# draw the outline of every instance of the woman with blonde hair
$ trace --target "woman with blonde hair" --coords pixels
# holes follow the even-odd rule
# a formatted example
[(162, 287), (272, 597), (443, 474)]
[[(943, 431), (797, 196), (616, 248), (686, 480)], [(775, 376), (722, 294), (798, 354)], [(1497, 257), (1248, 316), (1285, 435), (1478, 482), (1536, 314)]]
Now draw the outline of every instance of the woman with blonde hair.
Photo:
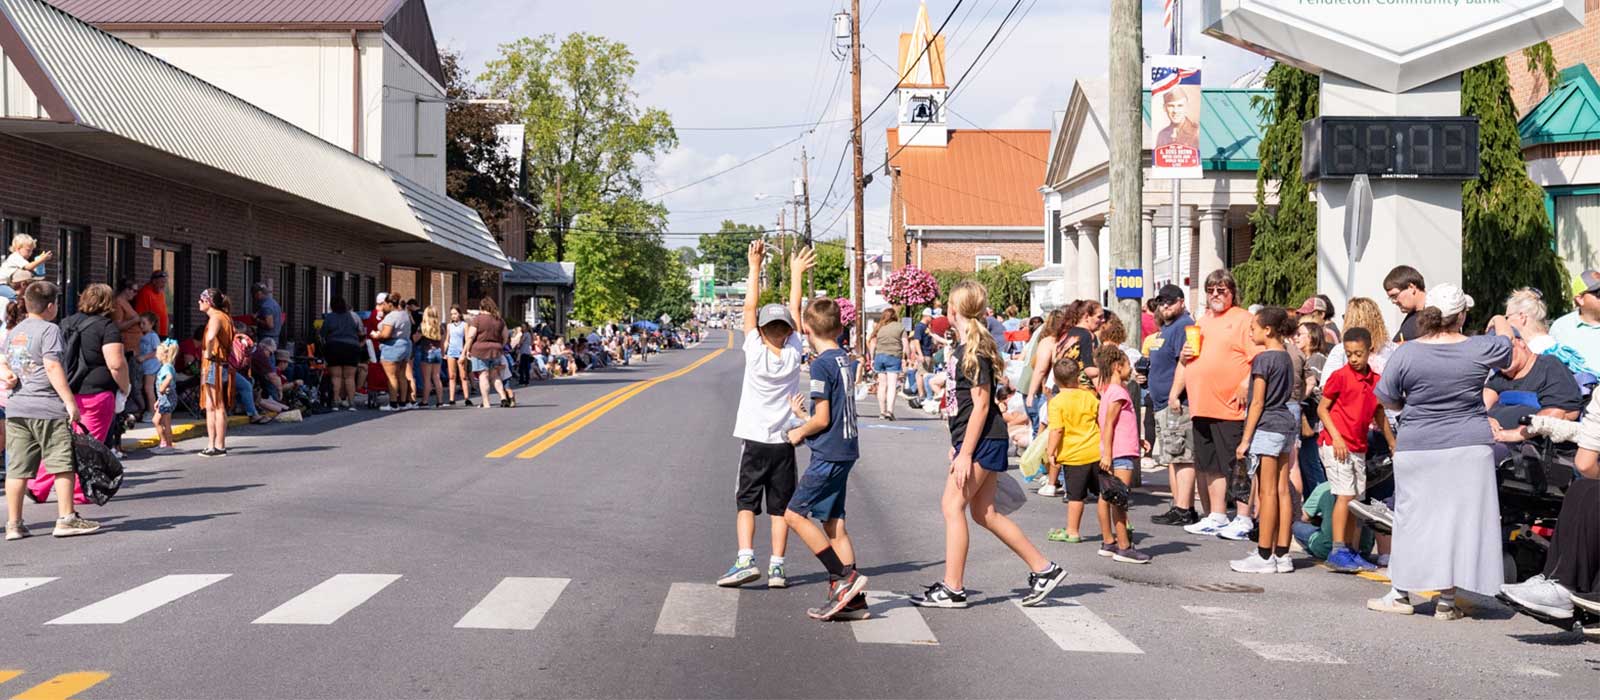
[[(1348, 302), (1344, 318), (1345, 328), (1363, 328), (1372, 335), (1372, 345), (1368, 357), (1368, 363), (1372, 370), (1381, 375), (1390, 357), (1399, 345), (1392, 343), (1378, 303), (1369, 298), (1355, 297)], [(1321, 373), (1320, 384), (1325, 385), (1334, 372), (1348, 363), (1342, 342), (1336, 343), (1328, 350), (1326, 363)]]
[(441, 344), (444, 338), (439, 312), (436, 307), (430, 306), (424, 310), (420, 330), (419, 344), (422, 361), (422, 385), (418, 405), (424, 408), (428, 407), (429, 396), (433, 397), (433, 408), (442, 407), (444, 400), (444, 391), (441, 382), (441, 366), (443, 358)]
[(1544, 354), (1557, 344), (1554, 338), (1548, 334), (1547, 308), (1542, 298), (1542, 292), (1528, 287), (1524, 287), (1513, 291), (1505, 301), (1505, 317), (1512, 327), (1516, 329), (1531, 351), (1537, 354)]
[(1007, 545), (1028, 566), (1027, 593), (1020, 601), (1023, 606), (1040, 605), (1066, 576), (1065, 570), (1042, 555), (1015, 523), (994, 508), (997, 484), (1007, 468), (1009, 451), (1006, 425), (994, 403), (996, 383), (1003, 374), (1005, 359), (981, 321), (987, 306), (987, 290), (979, 283), (970, 279), (955, 286), (948, 305), (957, 339), (946, 360), (953, 371), (954, 412), (948, 420), (953, 448), (941, 505), (945, 525), (946, 545), (944, 577), (910, 600), (920, 607), (965, 608), (968, 604), (963, 581), (969, 542), (967, 515)]

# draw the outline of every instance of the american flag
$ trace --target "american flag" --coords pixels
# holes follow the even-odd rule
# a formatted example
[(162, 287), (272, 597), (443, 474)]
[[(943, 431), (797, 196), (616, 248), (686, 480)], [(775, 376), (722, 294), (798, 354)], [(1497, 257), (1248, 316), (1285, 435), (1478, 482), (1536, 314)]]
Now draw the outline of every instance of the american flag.
[(1152, 90), (1152, 95), (1159, 95), (1178, 86), (1191, 78), (1198, 76), (1199, 71), (1194, 69), (1182, 69), (1172, 66), (1156, 66), (1151, 68)]

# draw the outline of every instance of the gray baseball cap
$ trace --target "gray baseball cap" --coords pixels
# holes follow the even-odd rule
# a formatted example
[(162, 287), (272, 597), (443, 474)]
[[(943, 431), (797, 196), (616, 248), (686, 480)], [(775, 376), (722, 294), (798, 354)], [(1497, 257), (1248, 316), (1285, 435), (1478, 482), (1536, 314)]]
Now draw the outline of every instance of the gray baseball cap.
[(761, 307), (758, 313), (758, 327), (763, 327), (772, 322), (782, 322), (788, 325), (792, 331), (797, 325), (788, 308), (784, 304), (772, 303)]

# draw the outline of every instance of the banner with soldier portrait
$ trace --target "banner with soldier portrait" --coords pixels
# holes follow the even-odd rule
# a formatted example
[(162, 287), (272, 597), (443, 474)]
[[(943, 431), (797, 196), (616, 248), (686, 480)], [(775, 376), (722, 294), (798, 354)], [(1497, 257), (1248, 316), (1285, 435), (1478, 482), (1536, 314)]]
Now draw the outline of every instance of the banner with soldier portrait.
[(1152, 179), (1198, 179), (1203, 177), (1200, 159), (1200, 126), (1202, 114), (1201, 58), (1192, 56), (1154, 56), (1149, 59), (1149, 73), (1151, 78), (1150, 127), (1154, 132), (1152, 143), (1152, 169), (1150, 175)]

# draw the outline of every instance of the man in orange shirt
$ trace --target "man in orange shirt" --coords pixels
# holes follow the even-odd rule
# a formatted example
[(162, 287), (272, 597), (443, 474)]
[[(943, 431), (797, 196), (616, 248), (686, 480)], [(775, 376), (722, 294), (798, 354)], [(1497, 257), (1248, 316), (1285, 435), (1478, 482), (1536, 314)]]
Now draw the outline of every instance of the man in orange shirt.
[(152, 274), (149, 282), (138, 291), (134, 301), (134, 309), (139, 313), (153, 313), (157, 319), (155, 330), (163, 338), (169, 338), (169, 323), (167, 306), (165, 294), (168, 278), (166, 270), (156, 270)]
[(1252, 315), (1236, 305), (1237, 284), (1225, 268), (1208, 274), (1204, 287), (1208, 313), (1197, 322), (1200, 338), (1198, 355), (1188, 347), (1184, 349), (1182, 374), (1193, 418), (1192, 441), (1196, 469), (1204, 484), (1208, 517), (1184, 528), (1192, 534), (1217, 535), (1234, 540), (1246, 540), (1253, 526), (1248, 503), (1239, 501), (1235, 518), (1230, 522), (1226, 517), (1227, 480), (1236, 451), (1243, 436), (1245, 412), (1241, 389), (1248, 382), (1251, 361), (1260, 350), (1253, 341), (1251, 331)]

